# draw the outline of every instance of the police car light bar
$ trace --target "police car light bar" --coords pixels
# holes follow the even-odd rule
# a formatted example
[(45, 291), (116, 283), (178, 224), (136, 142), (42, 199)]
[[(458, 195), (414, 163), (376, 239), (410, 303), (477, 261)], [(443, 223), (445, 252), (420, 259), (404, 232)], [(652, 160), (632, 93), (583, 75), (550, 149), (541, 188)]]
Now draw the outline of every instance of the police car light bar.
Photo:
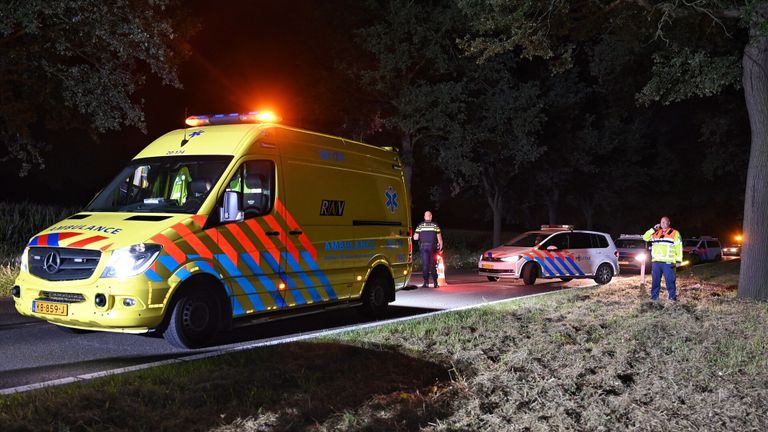
[(541, 230), (558, 229), (564, 229), (573, 231), (571, 230), (575, 229), (573, 225), (541, 225)]
[(184, 121), (188, 126), (192, 127), (212, 125), (227, 124), (252, 123), (278, 123), (283, 120), (271, 111), (260, 111), (258, 112), (221, 114), (217, 114), (209, 116), (204, 115), (196, 116), (190, 116)]

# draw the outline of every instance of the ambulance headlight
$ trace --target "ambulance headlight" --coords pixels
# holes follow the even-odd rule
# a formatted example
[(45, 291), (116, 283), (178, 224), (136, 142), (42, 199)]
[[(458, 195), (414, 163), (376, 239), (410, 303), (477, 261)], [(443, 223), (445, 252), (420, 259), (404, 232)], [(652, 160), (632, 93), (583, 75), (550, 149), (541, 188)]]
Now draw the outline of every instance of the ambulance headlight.
[(519, 256), (515, 255), (513, 256), (511, 256), (502, 258), (500, 259), (504, 262), (513, 263), (518, 261), (519, 260)]
[(144, 272), (156, 259), (162, 249), (162, 245), (141, 243), (113, 251), (102, 274), (102, 277), (109, 278), (123, 278), (133, 276)]
[(30, 248), (26, 247), (23, 252), (20, 259), (20, 265), (21, 271), (25, 271), (24, 272), (28, 271), (28, 262), (29, 256), (28, 258), (29, 249)]
[(643, 253), (640, 253), (636, 255), (635, 258), (637, 261), (642, 262), (646, 261), (647, 257), (647, 254)]

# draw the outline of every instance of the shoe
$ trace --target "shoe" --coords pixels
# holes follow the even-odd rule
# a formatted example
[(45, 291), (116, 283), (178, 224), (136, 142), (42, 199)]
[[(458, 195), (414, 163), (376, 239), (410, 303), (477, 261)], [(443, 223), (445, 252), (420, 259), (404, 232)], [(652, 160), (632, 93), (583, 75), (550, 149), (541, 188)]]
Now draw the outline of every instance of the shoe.
[(429, 285), (426, 283), (425, 283), (421, 285), (420, 288), (429, 288)]
[(438, 282), (435, 282), (433, 286), (435, 288), (439, 288), (439, 286)]

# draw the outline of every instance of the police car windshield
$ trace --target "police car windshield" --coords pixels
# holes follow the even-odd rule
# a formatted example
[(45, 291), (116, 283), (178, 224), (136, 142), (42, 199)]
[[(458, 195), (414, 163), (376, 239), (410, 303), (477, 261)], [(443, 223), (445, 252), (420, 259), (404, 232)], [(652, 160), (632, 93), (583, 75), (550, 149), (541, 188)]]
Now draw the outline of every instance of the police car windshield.
[(140, 213), (151, 212), (195, 214), (203, 203), (231, 160), (232, 156), (172, 156), (134, 160), (91, 201), (86, 210), (100, 212), (135, 212)]
[(624, 249), (635, 249), (642, 248), (646, 247), (645, 241), (641, 240), (636, 240), (618, 239), (615, 244), (617, 248)]
[(514, 238), (505, 244), (505, 246), (522, 247), (532, 247), (537, 245), (542, 242), (553, 233), (549, 233), (529, 232), (520, 235)]

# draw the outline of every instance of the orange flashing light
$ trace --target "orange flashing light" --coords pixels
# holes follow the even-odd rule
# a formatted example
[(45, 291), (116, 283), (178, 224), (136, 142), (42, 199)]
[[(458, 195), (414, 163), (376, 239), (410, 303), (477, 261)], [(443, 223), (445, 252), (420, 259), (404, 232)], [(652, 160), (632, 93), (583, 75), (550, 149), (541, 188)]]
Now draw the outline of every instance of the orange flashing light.
[(226, 124), (251, 123), (278, 123), (282, 121), (281, 117), (270, 111), (257, 111), (259, 112), (239, 113), (223, 114), (191, 116), (184, 121), (188, 126), (195, 127), (211, 125)]
[(185, 122), (188, 126), (193, 127), (204, 126), (210, 124), (210, 120), (208, 116), (189, 116), (185, 121)]

